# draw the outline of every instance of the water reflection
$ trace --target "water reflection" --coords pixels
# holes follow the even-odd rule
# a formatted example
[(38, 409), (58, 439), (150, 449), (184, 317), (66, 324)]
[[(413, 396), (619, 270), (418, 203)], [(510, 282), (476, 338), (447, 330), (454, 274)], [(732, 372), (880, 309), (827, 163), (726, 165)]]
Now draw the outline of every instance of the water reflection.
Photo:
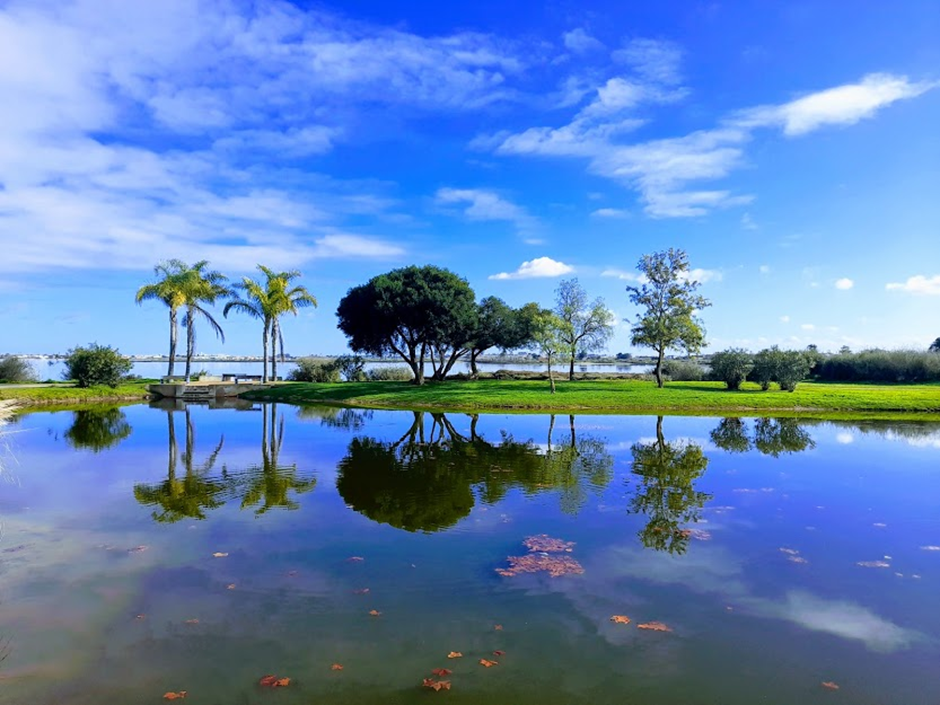
[(65, 431), (64, 435), (69, 445), (77, 449), (87, 449), (97, 453), (117, 445), (131, 434), (132, 429), (123, 410), (117, 407), (105, 407), (99, 408), (94, 407), (73, 412), (74, 416), (71, 426)]
[(554, 491), (559, 493), (562, 511), (575, 514), (586, 500), (589, 487), (601, 491), (611, 480), (613, 460), (604, 441), (590, 436), (577, 437), (574, 416), (569, 417), (569, 436), (561, 444), (554, 441), (555, 416), (550, 416), (546, 445), (542, 448), (532, 440), (518, 441), (507, 431), (500, 431), (498, 440), (487, 440), (478, 433), (478, 415), (471, 416), (468, 433), (461, 433), (444, 413), (413, 412), (412, 424), (398, 440), (385, 441), (369, 437), (354, 437), (338, 467), (337, 489), (348, 505), (373, 520), (409, 531), (434, 532), (453, 525), (470, 513), (478, 496), (486, 503), (496, 503), (514, 486), (528, 493)]
[(743, 453), (754, 449), (763, 454), (778, 457), (782, 454), (798, 453), (814, 448), (816, 444), (802, 423), (796, 418), (759, 418), (754, 421), (754, 429), (752, 433), (747, 422), (740, 418), (730, 417), (722, 419), (710, 435), (712, 442), (720, 449), (734, 453)]
[(630, 503), (629, 512), (648, 516), (648, 522), (637, 535), (645, 547), (682, 555), (687, 549), (692, 534), (683, 526), (700, 521), (702, 508), (713, 496), (696, 489), (695, 483), (704, 474), (709, 462), (701, 446), (688, 440), (669, 442), (665, 440), (662, 415), (656, 419), (656, 441), (635, 443), (631, 448), (632, 460), (632, 477), (634, 493)]

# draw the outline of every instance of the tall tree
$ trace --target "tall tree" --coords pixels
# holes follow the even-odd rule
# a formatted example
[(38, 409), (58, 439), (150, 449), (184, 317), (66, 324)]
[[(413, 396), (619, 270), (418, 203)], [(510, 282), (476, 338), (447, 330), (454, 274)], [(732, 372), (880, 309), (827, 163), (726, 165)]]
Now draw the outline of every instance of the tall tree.
[(535, 320), (533, 332), (533, 340), (538, 347), (541, 355), (547, 358), (547, 365), (551, 394), (556, 394), (556, 387), (552, 367), (553, 360), (564, 348), (563, 336), (566, 328), (564, 321), (551, 311), (542, 310)]
[(413, 384), (424, 384), (424, 365), (434, 347), (438, 353), (445, 346), (449, 346), (444, 365), (458, 346), (463, 347), (473, 328), (461, 329), (461, 325), (472, 321), (474, 294), (467, 281), (447, 270), (431, 266), (409, 266), (374, 277), (365, 284), (350, 289), (340, 302), (337, 310), (338, 326), (347, 337), (352, 351), (379, 355), (396, 354), (406, 362), (413, 372)]
[(627, 286), (631, 302), (642, 308), (632, 329), (631, 344), (653, 348), (657, 355), (655, 371), (658, 386), (663, 387), (662, 364), (666, 350), (683, 349), (689, 354), (697, 354), (705, 343), (705, 330), (696, 312), (711, 305), (709, 301), (696, 293), (700, 283), (691, 278), (687, 253), (682, 250), (671, 248), (667, 251), (642, 256), (637, 268), (642, 274), (640, 287)]
[[(236, 298), (225, 305), (223, 315), (227, 317), (229, 311), (235, 310), (261, 320), (263, 324), (263, 369), (262, 382), (268, 382), (269, 348), (271, 352), (273, 375), (276, 379), (276, 355), (279, 342), (281, 355), (283, 360), (283, 338), (278, 321), (279, 317), (287, 313), (296, 314), (300, 308), (317, 305), (316, 298), (301, 286), (290, 287), (291, 281), (301, 276), (299, 271), (276, 272), (262, 265), (258, 265), (258, 269), (265, 275), (265, 282), (258, 282), (246, 276), (235, 288), (243, 292), (245, 296)], [(271, 345), (273, 334), (273, 348)]]
[(231, 289), (226, 285), (227, 277), (219, 272), (207, 269), (208, 261), (202, 259), (182, 274), (182, 290), (186, 311), (183, 320), (183, 324), (187, 332), (187, 343), (185, 373), (186, 382), (190, 381), (192, 358), (195, 352), (196, 339), (195, 324), (197, 318), (203, 318), (224, 343), (224, 333), (221, 327), (205, 307), (206, 304), (214, 304), (218, 299), (231, 295)]
[(579, 352), (587, 352), (602, 349), (613, 335), (614, 314), (606, 306), (602, 297), (589, 302), (587, 294), (576, 278), (561, 282), (556, 290), (556, 315), (565, 323), (560, 332), (560, 339), (569, 357), (569, 381), (574, 379), (574, 362)]
[(186, 297), (184, 292), (185, 276), (190, 267), (179, 259), (172, 259), (156, 265), (154, 270), (157, 280), (138, 289), (135, 300), (139, 304), (147, 300), (156, 300), (165, 304), (169, 309), (170, 335), (170, 345), (167, 376), (172, 376), (174, 372), (178, 334), (178, 310), (186, 304)]
[(487, 297), (478, 304), (477, 328), (469, 345), (471, 375), (474, 379), (478, 376), (477, 359), (484, 351), (495, 347), (504, 351), (519, 348), (533, 342), (536, 323), (540, 310), (537, 304), (529, 303), (518, 309), (513, 309), (502, 300), (496, 297)]

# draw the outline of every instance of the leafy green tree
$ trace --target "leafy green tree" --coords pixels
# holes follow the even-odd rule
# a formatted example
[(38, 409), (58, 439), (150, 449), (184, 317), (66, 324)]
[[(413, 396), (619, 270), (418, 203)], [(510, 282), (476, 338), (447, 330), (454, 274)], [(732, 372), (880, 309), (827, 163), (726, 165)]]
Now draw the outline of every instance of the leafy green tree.
[(696, 490), (695, 483), (707, 470), (708, 460), (701, 447), (693, 443), (668, 443), (663, 434), (663, 416), (657, 418), (656, 441), (649, 443), (637, 443), (632, 446), (632, 476), (637, 483), (629, 511), (647, 516), (648, 522), (638, 535), (645, 547), (677, 554), (686, 553), (691, 534), (681, 527), (685, 524), (697, 522), (701, 519), (701, 510), (712, 495)]
[(657, 353), (657, 362), (654, 370), (659, 388), (663, 386), (662, 366), (665, 352), (671, 349), (684, 349), (689, 355), (698, 353), (705, 343), (705, 333), (702, 323), (695, 313), (711, 305), (709, 301), (696, 293), (700, 283), (690, 278), (688, 255), (683, 250), (670, 249), (666, 251), (643, 256), (638, 264), (638, 269), (642, 274), (641, 284), (637, 287), (627, 286), (631, 302), (642, 309), (631, 331), (631, 341), (633, 345), (652, 348)]
[(548, 374), (550, 383), (551, 394), (556, 394), (556, 386), (553, 374), (553, 359), (565, 349), (564, 337), (568, 325), (552, 311), (544, 310), (536, 316), (533, 331), (533, 341), (536, 345), (541, 355), (547, 359)]
[(65, 360), (65, 370), (62, 377), (67, 380), (74, 380), (79, 387), (87, 387), (97, 385), (105, 385), (115, 388), (120, 382), (132, 369), (132, 362), (129, 358), (122, 356), (116, 348), (93, 343), (84, 348), (80, 346), (68, 351)]
[(219, 299), (231, 295), (232, 291), (226, 284), (227, 277), (220, 272), (208, 269), (208, 261), (202, 260), (187, 269), (180, 275), (185, 311), (182, 323), (187, 332), (185, 372), (185, 378), (188, 383), (191, 377), (191, 367), (196, 345), (196, 320), (201, 317), (224, 343), (223, 329), (205, 307), (211, 305)]
[(92, 450), (97, 453), (117, 445), (131, 434), (132, 430), (125, 413), (119, 407), (106, 407), (102, 408), (88, 408), (75, 411), (72, 425), (64, 434), (67, 441), (72, 447)]
[(932, 352), (940, 353), (940, 337), (937, 337), (931, 344), (928, 349), (931, 353)]
[(422, 385), (425, 379), (424, 370), (425, 360), (448, 347), (443, 366), (446, 375), (447, 359), (465, 349), (474, 327), (476, 310), (474, 294), (467, 281), (447, 270), (431, 266), (408, 266), (374, 277), (365, 284), (350, 289), (340, 302), (337, 310), (338, 326), (346, 336), (352, 351), (377, 355), (395, 354), (402, 358), (412, 370), (414, 384)]
[(346, 381), (362, 381), (366, 379), (365, 370), (365, 361), (361, 356), (355, 355), (344, 355), (335, 359), (334, 363), (342, 378)]
[(280, 327), (280, 318), (286, 314), (296, 315), (301, 308), (318, 305), (316, 299), (304, 286), (291, 286), (291, 282), (303, 275), (297, 270), (277, 272), (263, 265), (256, 266), (265, 276), (263, 283), (246, 277), (234, 288), (239, 292), (243, 292), (245, 296), (239, 296), (226, 304), (222, 314), (227, 317), (231, 309), (240, 312), (262, 321), (263, 364), (262, 381), (268, 382), (269, 349), (272, 375), (276, 380), (277, 350), (279, 345), (281, 359), (284, 359), (283, 337)]
[(569, 359), (569, 380), (574, 380), (574, 363), (579, 354), (602, 349), (613, 335), (614, 314), (607, 308), (602, 297), (589, 302), (587, 294), (576, 278), (562, 281), (556, 290), (556, 302), (555, 313), (565, 324), (560, 330), (560, 337)]
[(780, 386), (781, 390), (793, 392), (797, 387), (798, 382), (804, 380), (809, 374), (810, 365), (806, 357), (798, 351), (782, 351), (779, 356), (775, 377)]
[(0, 355), (0, 382), (14, 383), (19, 382), (31, 382), (36, 380), (36, 376), (30, 364), (23, 358), (13, 355)]
[(176, 356), (178, 333), (178, 312), (186, 303), (185, 287), (186, 283), (186, 276), (191, 267), (177, 259), (171, 259), (155, 266), (154, 271), (157, 281), (143, 286), (137, 291), (136, 302), (140, 304), (148, 300), (156, 300), (165, 304), (169, 308), (170, 342), (167, 376), (173, 376)]
[(469, 344), (471, 377), (478, 377), (477, 358), (487, 350), (496, 347), (504, 351), (522, 347), (532, 342), (535, 324), (539, 311), (538, 304), (530, 303), (518, 309), (513, 309), (498, 297), (488, 297), (479, 302), (475, 329)]
[(777, 377), (777, 371), (781, 363), (781, 352), (777, 345), (770, 348), (761, 350), (754, 357), (753, 369), (751, 374), (751, 378), (760, 385), (762, 390), (767, 391), (770, 387), (771, 382), (775, 381)]
[(738, 390), (754, 366), (751, 355), (746, 350), (731, 348), (711, 355), (711, 373), (714, 378), (725, 383), (729, 390)]

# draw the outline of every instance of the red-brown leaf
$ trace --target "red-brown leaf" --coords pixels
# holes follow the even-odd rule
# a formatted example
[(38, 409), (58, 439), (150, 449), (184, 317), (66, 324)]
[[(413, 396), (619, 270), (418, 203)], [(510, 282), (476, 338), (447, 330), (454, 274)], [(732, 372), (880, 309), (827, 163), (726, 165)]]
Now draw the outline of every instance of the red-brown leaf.
[(447, 676), (452, 674), (452, 670), (445, 668), (436, 668), (432, 670), (432, 674), (436, 676), (441, 677)]

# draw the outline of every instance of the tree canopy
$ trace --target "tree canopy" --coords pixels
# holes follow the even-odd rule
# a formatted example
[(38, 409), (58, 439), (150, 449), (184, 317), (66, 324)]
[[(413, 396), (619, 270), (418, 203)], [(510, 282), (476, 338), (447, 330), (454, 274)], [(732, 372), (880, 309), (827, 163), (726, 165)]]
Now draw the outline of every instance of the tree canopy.
[(560, 339), (569, 358), (569, 381), (574, 379), (574, 362), (579, 353), (585, 353), (603, 348), (613, 335), (614, 314), (607, 308), (602, 297), (589, 302), (587, 293), (576, 278), (562, 281), (556, 290), (556, 304), (555, 313), (564, 324), (559, 330)]
[(672, 248), (667, 251), (644, 255), (639, 262), (637, 268), (642, 274), (640, 286), (627, 286), (630, 301), (641, 309), (631, 330), (631, 341), (633, 345), (652, 348), (657, 354), (655, 373), (658, 386), (663, 387), (662, 364), (666, 350), (683, 349), (689, 354), (697, 354), (705, 343), (705, 333), (702, 322), (695, 314), (700, 310), (711, 305), (709, 301), (696, 293), (700, 283), (691, 278), (687, 253), (682, 250)]

